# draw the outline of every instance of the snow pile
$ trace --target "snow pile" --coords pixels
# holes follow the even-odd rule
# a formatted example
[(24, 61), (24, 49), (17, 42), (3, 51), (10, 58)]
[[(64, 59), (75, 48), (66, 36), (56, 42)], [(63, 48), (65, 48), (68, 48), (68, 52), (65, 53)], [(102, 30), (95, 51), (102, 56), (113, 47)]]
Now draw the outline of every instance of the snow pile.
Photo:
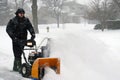
[[(77, 27), (77, 29), (73, 29), (73, 27), (68, 28), (70, 29), (64, 30), (64, 31), (57, 34), (58, 37), (57, 38), (53, 38), (51, 45), (52, 46), (51, 49), (52, 50), (51, 57), (60, 57), (61, 59), (61, 64), (62, 62), (61, 69), (62, 80), (71, 80), (75, 79), (80, 80), (119, 80), (120, 78), (119, 73), (120, 75), (120, 55), (118, 60), (118, 56), (116, 60), (114, 53), (115, 54), (117, 54), (117, 53), (111, 50), (105, 43), (98, 39), (94, 38), (90, 36), (89, 37), (89, 33), (86, 33), (81, 30), (82, 28), (83, 30), (86, 28)], [(78, 25), (81, 26), (83, 25)]]

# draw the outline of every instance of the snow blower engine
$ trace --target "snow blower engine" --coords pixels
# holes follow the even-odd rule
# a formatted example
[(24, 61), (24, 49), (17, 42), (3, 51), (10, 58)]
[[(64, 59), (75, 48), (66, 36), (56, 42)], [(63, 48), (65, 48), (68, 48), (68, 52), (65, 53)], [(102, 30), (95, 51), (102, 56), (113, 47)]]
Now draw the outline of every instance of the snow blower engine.
[[(29, 48), (25, 48), (23, 51), (23, 56), (25, 61), (26, 62), (22, 64), (21, 69), (21, 73), (23, 77), (32, 78), (34, 78), (36, 80), (40, 80), (44, 77), (45, 73), (45, 67), (49, 67), (54, 70), (57, 74), (60, 74), (60, 62), (59, 58), (50, 58), (48, 54), (49, 54), (49, 47), (48, 45), (50, 40), (49, 38), (45, 38), (42, 42), (46, 39), (47, 40), (47, 44), (44, 46), (37, 47), (36, 44), (36, 42), (34, 41), (28, 40), (26, 44), (26, 46)], [(28, 61), (26, 58), (25, 54), (25, 50), (29, 50)], [(47, 57), (46, 55), (47, 53)]]

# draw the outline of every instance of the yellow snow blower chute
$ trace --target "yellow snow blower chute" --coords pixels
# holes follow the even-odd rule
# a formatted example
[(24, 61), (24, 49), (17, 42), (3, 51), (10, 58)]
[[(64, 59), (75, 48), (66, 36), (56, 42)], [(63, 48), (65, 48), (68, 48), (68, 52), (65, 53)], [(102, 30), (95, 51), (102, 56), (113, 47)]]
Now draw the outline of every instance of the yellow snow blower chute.
[(49, 67), (53, 69), (53, 71), (54, 69), (56, 73), (59, 74), (60, 74), (60, 60), (57, 58), (39, 58), (37, 59), (36, 59), (32, 66), (32, 68), (31, 77), (34, 78), (38, 79), (41, 77), (39, 76), (43, 76), (40, 74), (43, 74), (43, 71), (45, 67)]

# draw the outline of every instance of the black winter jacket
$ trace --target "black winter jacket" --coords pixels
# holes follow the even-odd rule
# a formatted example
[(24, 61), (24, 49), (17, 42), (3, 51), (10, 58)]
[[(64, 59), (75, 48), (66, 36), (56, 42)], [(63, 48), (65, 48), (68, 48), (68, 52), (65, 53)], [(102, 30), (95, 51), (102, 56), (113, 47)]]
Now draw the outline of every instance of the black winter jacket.
[(27, 31), (29, 31), (31, 35), (32, 38), (35, 38), (35, 33), (33, 27), (28, 18), (25, 17), (21, 19), (16, 16), (17, 17), (15, 17), (8, 22), (7, 26), (6, 31), (8, 34), (12, 39), (13, 40), (16, 38), (23, 40), (27, 40)]

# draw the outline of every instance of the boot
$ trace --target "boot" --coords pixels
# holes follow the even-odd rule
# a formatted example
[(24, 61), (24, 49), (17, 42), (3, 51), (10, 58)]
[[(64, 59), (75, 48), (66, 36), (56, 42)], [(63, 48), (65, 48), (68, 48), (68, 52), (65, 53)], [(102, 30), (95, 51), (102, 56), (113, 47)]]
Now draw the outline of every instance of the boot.
[(19, 73), (21, 73), (21, 66), (22, 64), (20, 59), (17, 63), (17, 68)]
[(17, 66), (17, 62), (18, 61), (14, 60), (13, 71), (18, 71)]
[(19, 72), (21, 69), (21, 59), (15, 59), (14, 62), (13, 71), (15, 71)]

